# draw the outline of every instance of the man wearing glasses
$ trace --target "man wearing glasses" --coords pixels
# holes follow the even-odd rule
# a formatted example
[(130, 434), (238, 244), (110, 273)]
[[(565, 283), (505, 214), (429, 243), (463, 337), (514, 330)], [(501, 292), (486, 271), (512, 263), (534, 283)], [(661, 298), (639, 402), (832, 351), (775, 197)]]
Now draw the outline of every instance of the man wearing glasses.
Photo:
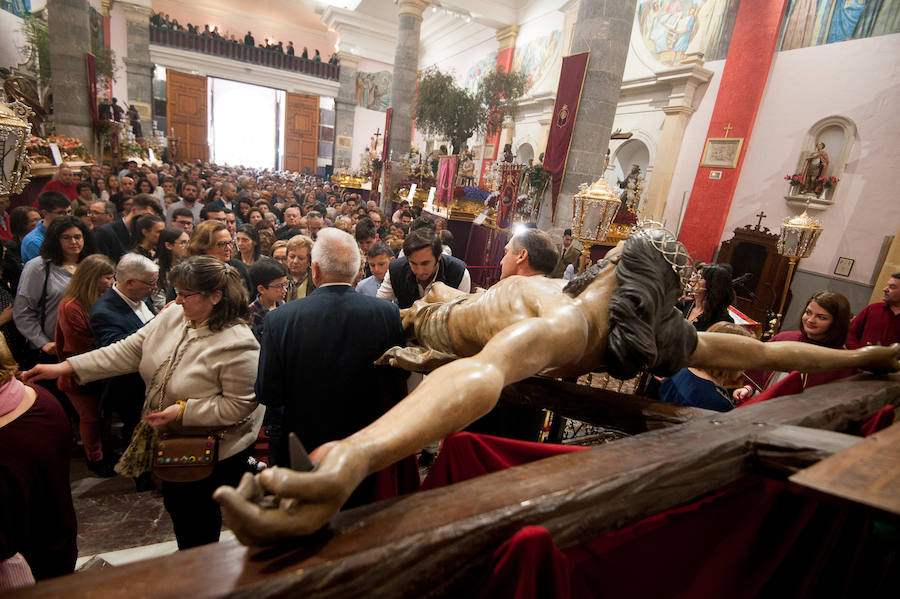
[(37, 203), (41, 219), (32, 231), (27, 234), (23, 239), (20, 252), (23, 264), (39, 255), (40, 248), (43, 242), (48, 227), (56, 217), (72, 215), (71, 201), (62, 193), (55, 191), (48, 191), (40, 194)]
[[(110, 345), (127, 337), (142, 327), (155, 316), (156, 311), (149, 299), (157, 284), (159, 268), (153, 261), (138, 253), (127, 253), (119, 261), (115, 272), (116, 283), (94, 303), (90, 313), (89, 324), (98, 348)], [(131, 373), (107, 379), (104, 383), (101, 400), (104, 410), (118, 412), (123, 423), (122, 440), (126, 446), (139, 419), (145, 396), (144, 383), (139, 373)], [(153, 489), (152, 480), (136, 479), (137, 491)]]

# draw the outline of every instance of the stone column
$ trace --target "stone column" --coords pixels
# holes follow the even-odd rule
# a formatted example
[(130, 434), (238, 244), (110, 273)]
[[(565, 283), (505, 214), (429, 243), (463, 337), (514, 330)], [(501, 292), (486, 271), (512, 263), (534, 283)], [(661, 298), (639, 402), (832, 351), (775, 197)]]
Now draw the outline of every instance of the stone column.
[(90, 110), (87, 72), (85, 54), (91, 51), (90, 38), (89, 5), (87, 0), (54, 0), (48, 7), (48, 18), (51, 77), (50, 84), (54, 99), (54, 120), (57, 134), (75, 137), (82, 141), (89, 150), (93, 148), (93, 125)]
[(359, 56), (341, 50), (339, 54), (340, 64), (340, 76), (339, 80), (340, 86), (335, 102), (335, 138), (333, 163), (335, 170), (345, 167), (350, 168), (352, 159), (352, 148), (341, 148), (337, 143), (338, 137), (348, 137), (352, 139), (354, 132), (355, 109), (357, 105), (356, 96), (356, 84)]
[[(121, 2), (123, 13), (126, 19), (127, 55), (123, 58), (126, 68), (126, 79), (128, 96), (127, 103), (138, 102), (152, 104), (152, 83), (153, 65), (150, 60), (149, 41), (149, 19), (152, 13), (150, 0), (131, 0), (127, 2)], [(143, 127), (149, 128), (151, 123), (142, 123)], [(149, 135), (149, 129), (145, 130)]]
[(670, 93), (668, 105), (662, 108), (665, 118), (653, 168), (653, 175), (650, 179), (642, 211), (643, 218), (661, 222), (665, 210), (667, 198), (678, 159), (686, 127), (693, 112), (694, 95), (698, 87), (711, 79), (713, 72), (702, 68), (702, 62), (689, 68), (689, 73)]
[[(408, 153), (411, 143), (413, 114), (417, 77), (420, 32), (423, 12), (431, 0), (398, 0), (399, 9), (398, 36), (393, 69), (392, 95), (391, 100), (392, 112), (390, 138), (390, 151), (395, 160)], [(389, 206), (395, 186), (403, 175), (392, 168), (390, 181), (384, 190), (383, 203)]]
[[(591, 52), (579, 103), (578, 112), (558, 204), (555, 226), (566, 229), (570, 226), (572, 215), (571, 199), (582, 183), (590, 183), (602, 176), (606, 152), (618, 102), (621, 83), (628, 49), (635, 9), (635, 0), (581, 0), (574, 30), (571, 53)], [(551, 202), (546, 201), (547, 212)]]

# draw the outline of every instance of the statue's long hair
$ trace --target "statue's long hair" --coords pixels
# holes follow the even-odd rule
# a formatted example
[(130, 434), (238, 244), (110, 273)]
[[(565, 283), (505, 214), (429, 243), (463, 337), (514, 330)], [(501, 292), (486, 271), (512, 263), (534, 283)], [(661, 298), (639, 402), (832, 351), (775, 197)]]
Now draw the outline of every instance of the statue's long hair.
[[(644, 369), (661, 376), (668, 376), (680, 370), (697, 347), (697, 331), (674, 306), (682, 291), (681, 280), (649, 237), (655, 236), (656, 244), (679, 244), (672, 236), (660, 229), (630, 236), (626, 242), (616, 267), (617, 288), (613, 292), (610, 302), (608, 342), (604, 357), (604, 370), (618, 379), (629, 379)], [(566, 285), (564, 292), (574, 297), (580, 294), (606, 265), (605, 259)], [(685, 252), (676, 259), (690, 265), (690, 257)]]

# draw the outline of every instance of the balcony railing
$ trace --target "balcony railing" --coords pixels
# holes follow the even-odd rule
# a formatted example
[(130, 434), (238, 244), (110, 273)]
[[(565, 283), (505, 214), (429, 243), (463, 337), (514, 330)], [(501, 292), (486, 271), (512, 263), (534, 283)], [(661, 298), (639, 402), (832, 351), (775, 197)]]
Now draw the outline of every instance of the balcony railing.
[(247, 46), (241, 42), (209, 37), (150, 25), (150, 43), (190, 51), (200, 52), (205, 54), (303, 74), (336, 81), (339, 77), (339, 66), (307, 59), (264, 48)]

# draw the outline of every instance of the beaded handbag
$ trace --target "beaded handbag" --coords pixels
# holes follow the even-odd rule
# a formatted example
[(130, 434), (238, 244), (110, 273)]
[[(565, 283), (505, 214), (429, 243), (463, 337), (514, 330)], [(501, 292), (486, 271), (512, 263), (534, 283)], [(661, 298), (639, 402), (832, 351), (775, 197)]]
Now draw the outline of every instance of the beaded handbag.
[(215, 435), (195, 436), (188, 436), (182, 435), (176, 436), (161, 434), (154, 451), (153, 466), (153, 473), (163, 481), (174, 482), (189, 482), (205, 479), (211, 475), (217, 461), (218, 439)]

